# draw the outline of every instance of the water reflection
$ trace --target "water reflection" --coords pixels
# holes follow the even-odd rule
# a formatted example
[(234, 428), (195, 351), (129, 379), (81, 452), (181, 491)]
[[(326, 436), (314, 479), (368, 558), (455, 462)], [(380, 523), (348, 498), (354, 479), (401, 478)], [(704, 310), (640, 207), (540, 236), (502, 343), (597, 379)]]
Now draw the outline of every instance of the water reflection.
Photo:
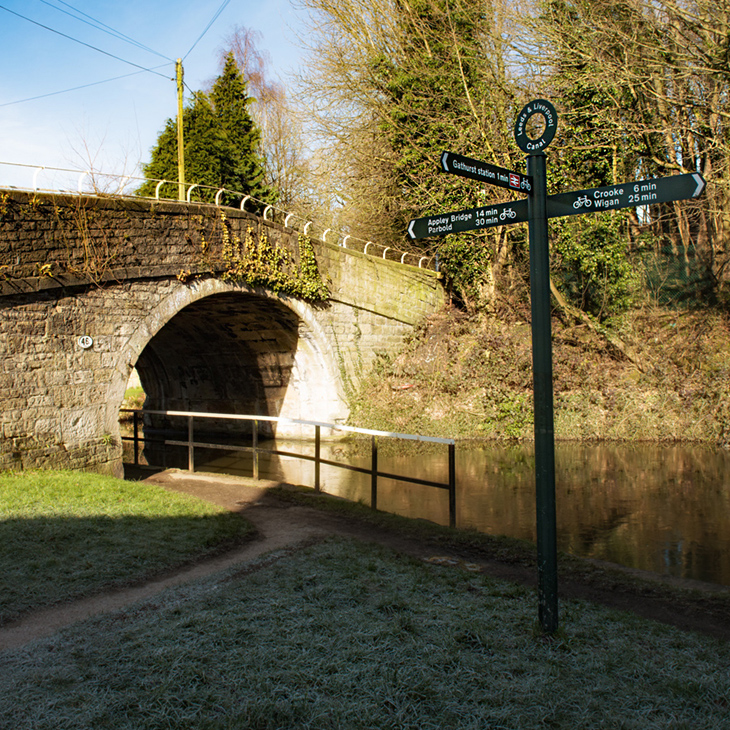
[[(559, 550), (659, 573), (730, 585), (730, 452), (692, 445), (556, 444), (556, 490)], [(457, 526), (535, 541), (534, 457), (531, 446), (457, 446)], [(378, 508), (448, 525), (448, 496), (444, 490), (379, 479)], [(448, 477), (447, 448), (405, 444), (396, 452), (380, 446), (379, 470), (445, 482)], [(322, 465), (321, 478), (322, 490), (354, 501), (370, 502), (370, 477)], [(276, 456), (261, 459), (261, 477), (312, 485), (313, 464)], [(369, 444), (323, 443), (323, 458), (369, 466)], [(251, 456), (229, 455), (211, 460), (204, 469), (251, 475)], [(276, 449), (313, 454), (312, 444), (276, 441)]]

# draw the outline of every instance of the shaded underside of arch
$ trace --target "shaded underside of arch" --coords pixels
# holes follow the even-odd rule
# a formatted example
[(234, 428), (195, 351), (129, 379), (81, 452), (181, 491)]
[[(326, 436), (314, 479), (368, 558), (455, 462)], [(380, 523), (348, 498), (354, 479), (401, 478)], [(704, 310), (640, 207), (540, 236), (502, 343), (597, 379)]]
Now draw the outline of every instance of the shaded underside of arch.
[[(342, 420), (347, 414), (325, 353), (309, 325), (295, 312), (279, 300), (239, 290), (200, 298), (187, 305), (164, 325), (145, 346), (136, 365), (147, 399), (145, 409), (271, 416), (334, 422)], [(184, 424), (180, 419), (158, 418), (147, 419), (146, 430), (183, 430)], [(208, 432), (225, 433), (247, 431), (240, 423), (206, 420), (204, 428)], [(259, 430), (266, 435), (304, 436), (301, 428), (275, 427), (262, 423)]]

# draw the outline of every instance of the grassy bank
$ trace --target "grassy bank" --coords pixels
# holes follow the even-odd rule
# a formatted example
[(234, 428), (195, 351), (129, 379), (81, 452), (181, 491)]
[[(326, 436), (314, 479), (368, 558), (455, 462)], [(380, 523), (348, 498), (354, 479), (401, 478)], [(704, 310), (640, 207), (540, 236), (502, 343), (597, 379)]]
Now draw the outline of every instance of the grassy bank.
[(218, 550), (244, 538), (250, 530), (250, 525), (240, 517), (202, 501), (149, 485), (81, 472), (38, 471), (18, 473), (0, 473), (0, 565), (4, 566), (0, 595), (0, 625), (26, 611), (97, 592), (107, 588), (136, 582)]
[(727, 727), (730, 646), (580, 602), (564, 601), (562, 631), (550, 640), (535, 631), (535, 601), (532, 591), (456, 567), (445, 567), (400, 557), (389, 550), (341, 539), (279, 556), (165, 593), (154, 601), (85, 623), (20, 651), (4, 653), (0, 671), (0, 716), (4, 727), (22, 728), (218, 728), (506, 728), (523, 730), (550, 728), (718, 729)]
[[(556, 438), (570, 440), (622, 440), (695, 441), (730, 445), (730, 320), (717, 312), (689, 312), (637, 310), (612, 323), (611, 335), (598, 333), (585, 326), (553, 320), (553, 358)], [(512, 310), (495, 315), (468, 315), (453, 309), (445, 311), (429, 320), (397, 358), (382, 358), (352, 398), (354, 424), (361, 426), (450, 437), (497, 439), (532, 439), (532, 357), (529, 313)]]
[[(653, 616), (663, 612), (668, 620), (667, 607), (677, 616), (693, 617), (693, 621), (680, 621), (678, 625), (692, 625), (719, 637), (729, 637), (727, 627), (730, 614), (730, 593), (725, 587), (687, 583), (644, 572), (637, 572), (615, 565), (559, 552), (558, 559), (561, 593), (570, 586), (576, 586), (580, 596), (592, 595), (597, 602), (620, 598), (619, 604), (636, 609), (643, 615)], [(418, 542), (434, 554), (459, 556), (466, 561), (483, 561), (501, 566), (503, 576), (511, 575), (517, 581), (534, 581), (537, 571), (536, 546), (529, 541), (471, 530), (453, 529), (425, 520), (413, 519), (371, 509), (367, 506), (324, 494), (315, 495), (311, 489), (284, 484), (270, 491), (278, 499), (324, 511), (363, 526), (373, 534), (384, 532)]]

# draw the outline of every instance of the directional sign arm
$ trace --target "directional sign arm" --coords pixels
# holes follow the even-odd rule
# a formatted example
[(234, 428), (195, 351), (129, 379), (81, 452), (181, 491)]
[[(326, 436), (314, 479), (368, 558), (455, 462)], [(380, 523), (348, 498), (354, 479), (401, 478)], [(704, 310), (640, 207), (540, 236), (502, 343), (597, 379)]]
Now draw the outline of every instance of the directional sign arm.
[(411, 220), (407, 230), (411, 239), (419, 239), (505, 225), (527, 221), (527, 200), (520, 200), (514, 202), (489, 205), (478, 208), (452, 212)]
[(700, 173), (688, 174), (651, 179), (566, 193), (547, 197), (547, 215), (551, 218), (662, 203), (698, 197), (704, 191), (705, 181)]
[(532, 180), (530, 176), (515, 172), (484, 162), (450, 152), (443, 152), (440, 160), (442, 172), (452, 174), (528, 194), (532, 188)]

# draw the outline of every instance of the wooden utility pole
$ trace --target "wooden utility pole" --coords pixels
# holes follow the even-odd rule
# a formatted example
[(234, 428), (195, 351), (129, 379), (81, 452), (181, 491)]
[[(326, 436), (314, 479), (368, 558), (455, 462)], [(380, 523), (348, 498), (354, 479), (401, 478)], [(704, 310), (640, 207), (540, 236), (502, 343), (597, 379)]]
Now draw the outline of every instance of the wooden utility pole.
[(178, 198), (181, 202), (185, 200), (185, 183), (184, 160), (183, 110), (183, 72), (182, 59), (178, 58), (176, 62), (177, 98), (178, 103), (177, 124), (178, 167)]

